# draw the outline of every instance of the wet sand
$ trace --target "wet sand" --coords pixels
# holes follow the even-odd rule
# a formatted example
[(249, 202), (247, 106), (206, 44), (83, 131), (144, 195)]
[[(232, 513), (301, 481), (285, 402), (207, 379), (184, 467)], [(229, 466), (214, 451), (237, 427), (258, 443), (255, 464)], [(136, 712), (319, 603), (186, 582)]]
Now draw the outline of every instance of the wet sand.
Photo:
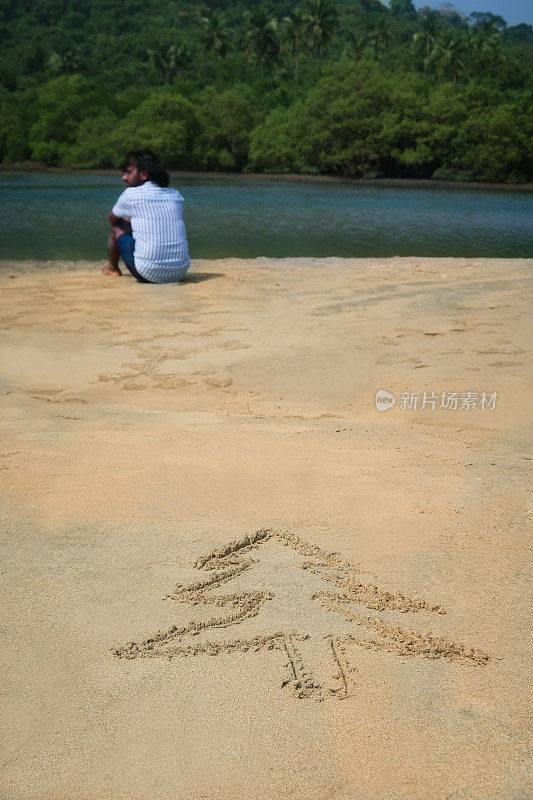
[[(2, 502), (2, 717), (1, 800), (462, 800), (517, 800), (530, 796), (528, 748), (531, 741), (528, 554), (531, 507), (525, 475), (533, 454), (526, 434), (531, 383), (526, 342), (531, 339), (527, 300), (531, 260), (393, 259), (197, 260), (183, 285), (151, 286), (100, 276), (97, 263), (1, 263)], [(378, 389), (392, 394), (395, 406), (379, 412), (374, 401)]]

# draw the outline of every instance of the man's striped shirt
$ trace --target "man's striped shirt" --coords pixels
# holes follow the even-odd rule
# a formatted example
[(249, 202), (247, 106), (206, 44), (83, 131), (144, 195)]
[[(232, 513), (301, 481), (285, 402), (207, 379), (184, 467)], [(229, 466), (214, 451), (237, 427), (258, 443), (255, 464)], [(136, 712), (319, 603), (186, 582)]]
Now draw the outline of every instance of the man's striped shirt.
[(135, 267), (141, 276), (154, 283), (166, 283), (180, 281), (188, 270), (190, 263), (185, 227), (182, 214), (183, 197), (174, 189), (161, 187), (154, 182), (148, 181), (140, 186), (127, 188), (120, 196), (112, 210), (117, 217), (129, 217), (131, 221), (132, 233), (135, 243), (134, 259)]

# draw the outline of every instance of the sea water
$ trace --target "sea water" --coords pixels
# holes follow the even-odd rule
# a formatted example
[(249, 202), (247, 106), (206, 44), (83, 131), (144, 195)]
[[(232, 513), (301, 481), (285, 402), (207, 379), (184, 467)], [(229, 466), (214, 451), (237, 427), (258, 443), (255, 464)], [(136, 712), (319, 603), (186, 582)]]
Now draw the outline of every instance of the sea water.
[[(525, 189), (460, 186), (362, 184), (346, 181), (323, 181), (258, 178), (197, 176), (171, 180), (185, 198), (184, 213), (192, 258), (327, 257), (449, 256), (454, 257), (533, 257), (533, 193)], [(118, 174), (18, 171), (0, 171), (0, 258), (50, 260), (104, 259), (108, 229), (107, 214), (124, 187)]]

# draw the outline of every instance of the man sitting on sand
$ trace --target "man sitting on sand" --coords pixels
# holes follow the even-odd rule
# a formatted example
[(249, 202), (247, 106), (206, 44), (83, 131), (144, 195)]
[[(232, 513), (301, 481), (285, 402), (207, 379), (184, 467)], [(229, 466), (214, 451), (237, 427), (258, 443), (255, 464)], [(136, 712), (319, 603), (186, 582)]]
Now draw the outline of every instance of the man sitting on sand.
[(171, 283), (181, 281), (188, 270), (190, 263), (185, 227), (182, 217), (183, 198), (178, 191), (168, 187), (170, 177), (155, 154), (150, 149), (128, 152), (122, 167), (123, 173), (122, 178), (127, 187), (118, 199), (108, 217), (112, 228), (108, 240), (108, 262), (102, 271), (104, 275), (120, 276), (119, 259), (121, 255), (127, 268), (138, 281), (144, 283)]

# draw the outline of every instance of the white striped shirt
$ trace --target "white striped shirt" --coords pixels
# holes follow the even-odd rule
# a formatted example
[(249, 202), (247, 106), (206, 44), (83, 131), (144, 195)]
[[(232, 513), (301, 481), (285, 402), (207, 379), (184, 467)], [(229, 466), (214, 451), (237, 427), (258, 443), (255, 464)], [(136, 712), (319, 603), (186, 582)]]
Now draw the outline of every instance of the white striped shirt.
[(154, 283), (167, 283), (179, 281), (185, 276), (190, 264), (185, 225), (182, 216), (183, 197), (174, 189), (161, 187), (154, 182), (148, 181), (137, 187), (129, 187), (121, 194), (111, 212), (118, 217), (129, 217), (135, 242), (134, 261), (136, 269), (141, 276)]

